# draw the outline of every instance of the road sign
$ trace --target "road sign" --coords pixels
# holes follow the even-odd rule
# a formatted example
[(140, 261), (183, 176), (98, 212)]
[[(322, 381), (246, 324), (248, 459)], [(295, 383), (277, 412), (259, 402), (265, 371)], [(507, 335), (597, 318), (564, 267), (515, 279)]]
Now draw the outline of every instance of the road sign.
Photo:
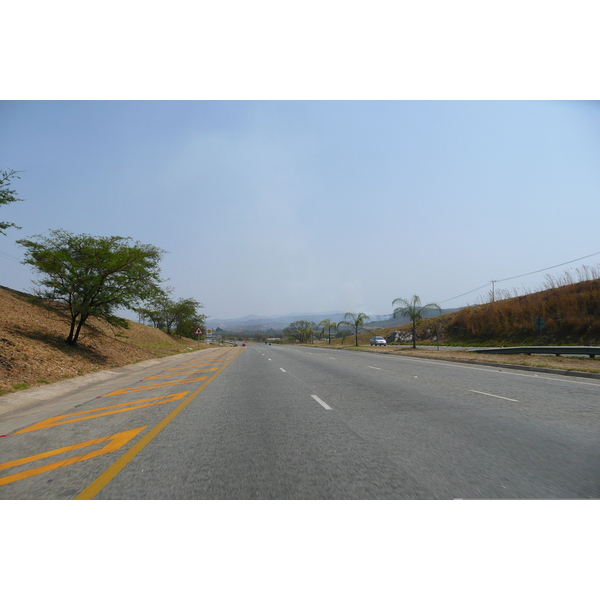
[(534, 326), (536, 330), (541, 331), (545, 326), (545, 319), (541, 317), (536, 317), (534, 320)]
[(194, 333), (196, 335), (201, 335), (203, 332), (201, 328), (199, 326)]

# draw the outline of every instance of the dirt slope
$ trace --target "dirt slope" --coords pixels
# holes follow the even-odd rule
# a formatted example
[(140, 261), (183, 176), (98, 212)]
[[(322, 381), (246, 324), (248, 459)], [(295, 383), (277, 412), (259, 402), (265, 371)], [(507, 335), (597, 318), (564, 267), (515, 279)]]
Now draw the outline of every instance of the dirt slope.
[(71, 347), (64, 341), (68, 333), (68, 325), (54, 313), (32, 303), (32, 296), (0, 286), (0, 394), (7, 393), (58, 381), (96, 371), (125, 365), (153, 358), (166, 356), (199, 348), (195, 340), (170, 336), (160, 330), (130, 321), (130, 329), (115, 329), (102, 321), (94, 319), (84, 327), (84, 331), (77, 346)]

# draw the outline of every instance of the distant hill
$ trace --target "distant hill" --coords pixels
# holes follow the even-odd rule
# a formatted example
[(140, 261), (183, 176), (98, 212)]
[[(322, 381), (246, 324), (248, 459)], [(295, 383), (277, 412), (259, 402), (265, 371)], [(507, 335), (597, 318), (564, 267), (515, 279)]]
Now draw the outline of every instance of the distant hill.
[[(232, 319), (207, 319), (206, 326), (215, 329), (219, 327), (226, 331), (244, 332), (248, 333), (253, 332), (280, 331), (291, 323), (300, 320), (312, 321), (318, 324), (321, 320), (330, 319), (336, 323), (345, 319), (345, 312), (331, 312), (329, 313), (293, 313), (285, 315), (267, 316), (248, 315), (244, 317)], [(368, 329), (388, 327), (407, 323), (406, 319), (400, 317), (393, 319), (391, 315), (371, 315), (372, 321), (367, 322)], [(458, 309), (445, 309), (443, 313), (451, 312)]]
[(336, 322), (344, 319), (344, 313), (292, 313), (292, 314), (272, 316), (266, 316), (248, 315), (244, 317), (229, 319), (207, 319), (206, 326), (215, 329), (218, 327), (227, 331), (262, 332), (264, 331), (275, 330), (279, 331), (286, 327), (292, 322), (300, 320), (312, 321), (318, 323), (323, 320), (328, 318)]
[[(395, 319), (392, 314), (383, 319), (379, 317), (374, 320), (368, 322), (368, 329), (379, 328), (383, 329), (385, 328), (396, 327), (410, 322), (410, 318), (398, 316)], [(439, 311), (435, 309), (423, 311), (424, 318), (430, 318), (439, 316)], [(442, 309), (442, 314), (453, 313), (461, 309), (455, 308), (451, 308), (447, 309)]]

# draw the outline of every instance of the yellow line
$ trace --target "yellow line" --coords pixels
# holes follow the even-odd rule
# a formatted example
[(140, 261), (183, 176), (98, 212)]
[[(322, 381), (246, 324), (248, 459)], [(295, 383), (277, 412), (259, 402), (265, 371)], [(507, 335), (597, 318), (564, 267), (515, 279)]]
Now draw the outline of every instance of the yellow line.
[(128, 388), (118, 390), (102, 395), (105, 397), (116, 395), (139, 392), (168, 387), (185, 384), (198, 382), (207, 379), (207, 376), (201, 376), (201, 377), (185, 379), (159, 383), (154, 383)]
[(146, 427), (139, 428), (65, 447), (42, 453), (37, 455), (0, 464), (0, 470), (22, 465), (53, 456), (104, 442), (108, 442), (104, 447), (86, 454), (76, 456), (53, 463), (42, 466), (17, 473), (8, 476), (0, 477), (0, 486), (17, 481), (39, 474), (47, 472), (96, 457), (119, 449), (132, 439)]
[[(92, 499), (159, 433), (206, 387), (231, 363), (228, 363), (223, 366), (180, 404), (168, 415), (147, 433), (85, 489), (73, 499), (77, 500), (87, 500)], [(236, 359), (243, 350), (243, 349), (232, 358)]]
[[(220, 365), (224, 363), (209, 363), (211, 364), (203, 365), (197, 365), (181, 366), (174, 368), (166, 369), (166, 371), (188, 371), (191, 369), (195, 369), (215, 366), (216, 365)], [(193, 372), (195, 371), (190, 371)]]
[(178, 377), (191, 374), (205, 373), (217, 370), (217, 366), (213, 368), (206, 368), (194, 370), (190, 370), (180, 371), (173, 373), (165, 373), (153, 376), (148, 377), (142, 380), (143, 381), (153, 380), (162, 378), (165, 379), (171, 377)]
[[(16, 435), (53, 427), (89, 419), (98, 418), (109, 415), (147, 407), (180, 400), (189, 392), (182, 392), (148, 399), (138, 400), (132, 402), (104, 407), (53, 417), (16, 432), (11, 435)], [(78, 417), (73, 419), (65, 420), (69, 417)], [(89, 416), (77, 416), (86, 414)], [(88, 414), (90, 413), (101, 413), (99, 414)]]

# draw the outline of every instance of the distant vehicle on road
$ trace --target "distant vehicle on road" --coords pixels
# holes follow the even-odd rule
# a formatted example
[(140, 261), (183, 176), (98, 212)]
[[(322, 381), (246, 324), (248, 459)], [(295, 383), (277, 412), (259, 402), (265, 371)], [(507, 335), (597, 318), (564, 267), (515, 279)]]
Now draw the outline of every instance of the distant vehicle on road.
[(387, 344), (386, 339), (380, 336), (376, 336), (372, 338), (371, 337), (370, 344), (372, 346), (386, 346)]

